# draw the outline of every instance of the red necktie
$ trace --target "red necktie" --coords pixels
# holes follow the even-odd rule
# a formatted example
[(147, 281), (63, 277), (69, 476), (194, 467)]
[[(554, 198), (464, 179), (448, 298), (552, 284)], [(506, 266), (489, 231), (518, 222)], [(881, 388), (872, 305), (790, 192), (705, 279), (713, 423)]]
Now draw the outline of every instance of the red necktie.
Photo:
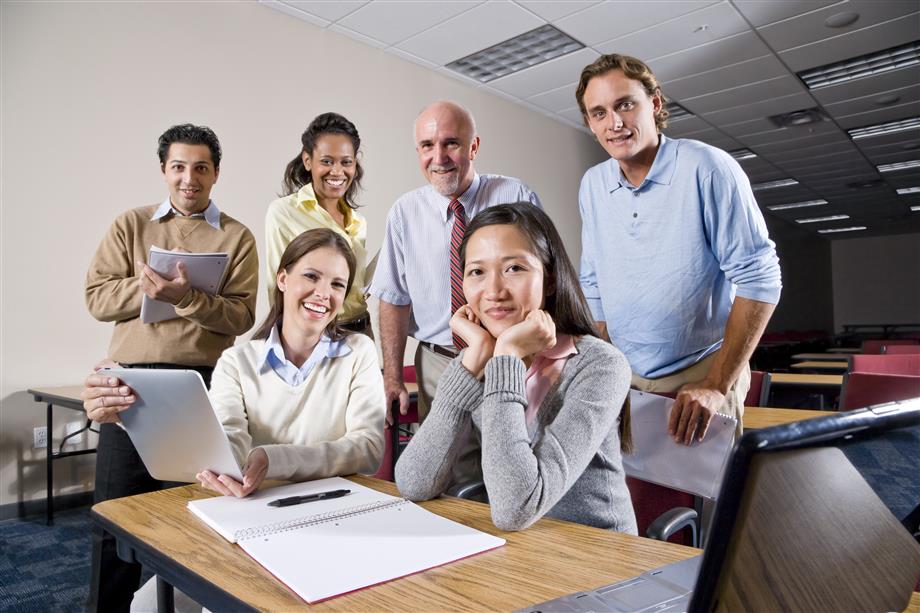
[[(466, 303), (463, 291), (463, 264), (460, 260), (459, 249), (466, 230), (466, 224), (464, 206), (456, 198), (449, 203), (449, 210), (455, 215), (451, 235), (450, 258), (451, 300), (451, 315)], [(466, 347), (466, 343), (457, 335), (453, 335), (454, 346), (458, 349)]]

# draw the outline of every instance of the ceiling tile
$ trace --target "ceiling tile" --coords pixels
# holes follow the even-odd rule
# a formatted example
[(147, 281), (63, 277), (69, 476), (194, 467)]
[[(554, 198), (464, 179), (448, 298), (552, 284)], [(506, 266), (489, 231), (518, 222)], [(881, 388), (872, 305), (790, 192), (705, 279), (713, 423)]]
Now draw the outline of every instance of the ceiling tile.
[(340, 25), (384, 43), (392, 45), (419, 33), (478, 5), (480, 1), (465, 1), (443, 0), (436, 2), (402, 1), (388, 0), (384, 2), (377, 1), (366, 4), (339, 21)]
[(570, 121), (575, 122), (581, 125), (584, 125), (583, 117), (579, 108), (577, 106), (561, 111), (560, 110), (557, 114), (569, 120)]
[(734, 123), (800, 110), (814, 106), (813, 99), (803, 92), (763, 100), (707, 113), (702, 113), (703, 117), (717, 125)]
[(497, 0), (492, 0), (454, 17), (400, 43), (395, 47), (441, 66), (543, 25), (544, 21), (517, 5)]
[(665, 131), (668, 136), (680, 137), (697, 133), (706, 130), (712, 130), (713, 126), (702, 119), (702, 118), (691, 115), (674, 120), (669, 120), (669, 124)]
[(765, 132), (778, 133), (781, 129), (764, 117), (756, 119), (730, 124), (723, 124), (719, 127), (728, 134), (734, 137), (743, 137), (753, 135), (758, 135)]
[(765, 25), (813, 11), (828, 5), (838, 3), (839, 0), (733, 0), (733, 4), (747, 19), (750, 23), (756, 27)]
[[(916, 12), (918, 8), (916, 3), (902, 0), (858, 0), (833, 5), (757, 29), (771, 48), (777, 51), (783, 51), (815, 43), (827, 39), (844, 37), (848, 34), (869, 28), (875, 25)], [(852, 24), (838, 28), (827, 27), (824, 20), (844, 12), (854, 12), (859, 14), (859, 18)], [(879, 39), (877, 43), (884, 44), (885, 39)]]
[(753, 32), (747, 32), (658, 58), (649, 60), (648, 63), (658, 79), (663, 82), (704, 72), (763, 56), (769, 53), (769, 50)]
[(583, 68), (595, 60), (599, 55), (594, 49), (584, 48), (579, 50), (489, 82), (489, 86), (525, 99), (571, 83), (574, 79), (578, 79)]
[[(418, 57), (412, 54), (403, 51), (394, 47), (387, 48), (387, 52), (425, 67), (431, 69), (439, 69), (440, 67), (427, 60)], [(460, 76), (451, 71), (451, 76)]]
[(822, 105), (832, 117), (839, 117), (886, 108), (895, 104), (905, 104), (920, 101), (920, 77), (915, 84), (888, 91), (887, 95), (896, 96), (897, 100), (892, 104), (879, 104), (877, 101), (880, 95), (876, 93), (836, 103)]
[(843, 129), (848, 129), (892, 121), (913, 117), (920, 117), (920, 102), (916, 101), (907, 102), (907, 103), (879, 108), (859, 113), (836, 117), (838, 123)]
[(331, 31), (346, 35), (355, 40), (376, 48), (383, 48), (387, 46), (384, 42), (371, 38), (370, 37), (341, 26), (337, 24), (332, 24), (327, 29)]
[(765, 132), (735, 137), (749, 147), (788, 142), (790, 147), (803, 146), (831, 142), (850, 142), (845, 134), (834, 124), (826, 121), (821, 123), (783, 128)]
[(334, 22), (354, 11), (366, 4), (368, 0), (360, 0), (356, 1), (346, 0), (325, 1), (299, 0), (282, 0), (282, 3), (303, 12), (314, 16), (329, 22)]
[(882, 95), (897, 89), (913, 85), (920, 82), (920, 66), (912, 66), (898, 70), (812, 90), (813, 96), (823, 104), (831, 104), (871, 95)]
[(859, 151), (848, 138), (840, 136), (829, 142), (810, 144), (803, 144), (800, 140), (784, 142), (763, 144), (756, 147), (756, 152), (771, 158), (776, 158), (778, 164), (795, 160), (818, 158), (828, 155), (847, 153), (848, 154), (855, 154)]
[(715, 3), (715, 0), (660, 0), (651, 5), (643, 0), (630, 1), (604, 2), (574, 14), (555, 21), (555, 25), (584, 44), (590, 46), (622, 36), (658, 24), (664, 15), (671, 19)]
[(651, 59), (748, 31), (749, 27), (733, 8), (728, 3), (720, 3), (668, 20), (645, 29), (592, 46), (603, 54), (616, 53)]
[(899, 18), (809, 44), (796, 47), (780, 53), (781, 58), (794, 72), (858, 56), (913, 41), (917, 38), (917, 12)]
[(714, 147), (727, 151), (740, 148), (741, 146), (738, 142), (718, 130), (714, 129), (693, 134), (690, 138), (704, 142)]
[(783, 75), (790, 74), (773, 54), (761, 57), (690, 76), (683, 78), (672, 79), (662, 83), (662, 88), (668, 98), (677, 100), (688, 99), (755, 82)]
[(911, 151), (896, 149), (898, 150), (888, 150), (864, 151), (866, 157), (874, 164), (878, 165), (920, 159), (920, 151), (915, 150)]
[(259, 0), (259, 3), (266, 7), (274, 9), (294, 17), (321, 27), (326, 27), (332, 22), (291, 6), (290, 3), (285, 3), (278, 0)]
[(575, 100), (575, 92), (577, 87), (577, 83), (570, 83), (566, 85), (528, 98), (528, 101), (540, 107), (551, 111), (556, 112), (570, 108)]
[(566, 16), (600, 3), (600, 0), (585, 1), (571, 0), (518, 0), (518, 4), (523, 6), (545, 20), (552, 22)]
[(804, 94), (805, 90), (800, 81), (790, 74), (717, 92), (695, 98), (682, 100), (681, 105), (695, 113), (710, 113), (720, 110), (740, 106), (793, 94)]

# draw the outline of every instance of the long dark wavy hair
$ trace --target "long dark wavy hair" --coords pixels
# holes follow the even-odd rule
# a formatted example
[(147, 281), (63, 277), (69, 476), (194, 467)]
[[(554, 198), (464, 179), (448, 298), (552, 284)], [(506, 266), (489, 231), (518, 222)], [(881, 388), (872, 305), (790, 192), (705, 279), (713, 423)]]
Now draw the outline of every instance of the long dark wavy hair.
[[(517, 202), (490, 207), (477, 214), (467, 228), (459, 250), (460, 261), (464, 262), (468, 241), (479, 229), (494, 225), (510, 225), (522, 232), (530, 244), (534, 255), (541, 261), (544, 271), (544, 310), (552, 317), (557, 331), (574, 336), (599, 336), (591, 313), (578, 281), (578, 277), (565, 249), (564, 245), (552, 221), (546, 213), (529, 202)], [(629, 397), (627, 396), (622, 409), (618, 426), (622, 451), (629, 454), (632, 450)]]
[(364, 174), (364, 170), (358, 159), (361, 140), (357, 129), (353, 123), (343, 116), (333, 112), (328, 112), (319, 115), (313, 119), (301, 136), (302, 147), (300, 152), (287, 165), (284, 174), (282, 192), (282, 197), (295, 193), (306, 184), (312, 183), (312, 175), (304, 166), (302, 154), (306, 153), (311, 156), (318, 140), (321, 136), (328, 134), (340, 134), (349, 138), (353, 146), (355, 154), (355, 174), (352, 182), (346, 191), (344, 198), (347, 206), (356, 210), (355, 195), (361, 187), (361, 180)]
[[(356, 269), (356, 261), (355, 256), (347, 241), (338, 233), (330, 229), (323, 228), (305, 231), (292, 240), (282, 255), (275, 277), (282, 271), (290, 272), (293, 265), (303, 256), (317, 249), (328, 247), (337, 250), (344, 258), (348, 266), (349, 274), (345, 292), (346, 297), (352, 286)], [(270, 336), (272, 328), (282, 322), (284, 305), (283, 293), (276, 283), (274, 289), (272, 306), (268, 315), (253, 336), (254, 339), (266, 339)], [(337, 316), (326, 328), (325, 333), (333, 340), (339, 340), (350, 333), (338, 326)]]

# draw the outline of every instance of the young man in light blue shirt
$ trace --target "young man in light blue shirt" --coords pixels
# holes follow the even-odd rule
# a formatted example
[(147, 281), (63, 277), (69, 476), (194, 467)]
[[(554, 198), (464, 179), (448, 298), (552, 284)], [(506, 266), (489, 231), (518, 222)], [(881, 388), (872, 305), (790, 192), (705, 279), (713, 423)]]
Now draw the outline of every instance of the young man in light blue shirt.
[(604, 55), (583, 70), (576, 96), (587, 125), (611, 159), (588, 170), (582, 181), (578, 199), (583, 222), (581, 284), (599, 326), (626, 355), (633, 370), (633, 386), (651, 392), (678, 392), (669, 423), (669, 433), (684, 444), (703, 437), (715, 412), (737, 417), (740, 428), (744, 397), (750, 385), (749, 360), (778, 301), (782, 284), (777, 255), (745, 174), (729, 154), (698, 141), (666, 138), (660, 131), (668, 125), (664, 98), (652, 71), (635, 57)]

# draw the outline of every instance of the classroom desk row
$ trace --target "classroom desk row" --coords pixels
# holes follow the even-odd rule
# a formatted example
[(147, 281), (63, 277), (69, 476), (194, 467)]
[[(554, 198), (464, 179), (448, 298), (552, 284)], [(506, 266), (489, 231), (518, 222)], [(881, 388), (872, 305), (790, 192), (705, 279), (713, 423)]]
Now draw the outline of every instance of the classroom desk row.
[[(373, 587), (346, 594), (308, 607), (317, 611), (450, 611), (514, 610), (557, 597), (626, 579), (659, 566), (699, 554), (696, 549), (546, 518), (524, 531), (504, 533), (493, 526), (487, 504), (444, 497), (420, 503), (424, 508), (458, 522), (507, 539), (504, 547)], [(186, 507), (189, 501), (213, 495), (195, 484), (163, 491), (104, 502), (93, 506), (94, 519), (118, 538), (122, 550), (211, 610), (288, 610), (306, 606), (298, 597), (252, 559), (192, 516)], [(745, 427), (758, 428), (818, 417), (829, 412), (755, 407), (745, 409)], [(351, 476), (350, 480), (392, 495), (399, 495), (393, 483), (362, 476)], [(915, 593), (907, 610), (920, 613), (920, 593)]]

